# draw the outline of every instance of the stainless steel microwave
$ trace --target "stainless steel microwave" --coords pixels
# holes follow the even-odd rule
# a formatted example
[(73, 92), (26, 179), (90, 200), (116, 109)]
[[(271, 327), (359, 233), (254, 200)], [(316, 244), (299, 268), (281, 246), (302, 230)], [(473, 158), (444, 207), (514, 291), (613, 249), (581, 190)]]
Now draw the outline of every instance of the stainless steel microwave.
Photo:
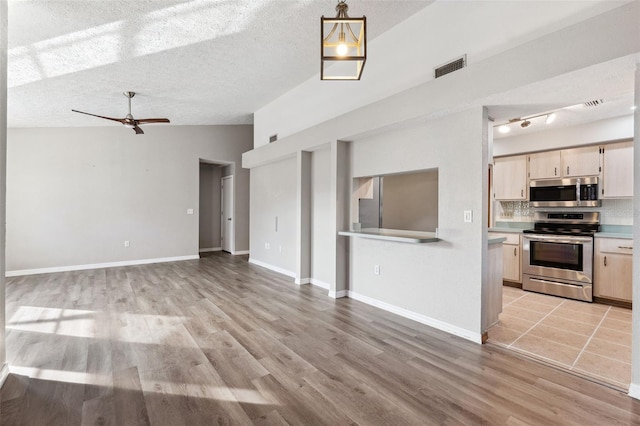
[(571, 178), (548, 180), (534, 180), (530, 181), (529, 196), (529, 204), (533, 207), (599, 207), (602, 201), (598, 199), (598, 177), (583, 177), (579, 178)]

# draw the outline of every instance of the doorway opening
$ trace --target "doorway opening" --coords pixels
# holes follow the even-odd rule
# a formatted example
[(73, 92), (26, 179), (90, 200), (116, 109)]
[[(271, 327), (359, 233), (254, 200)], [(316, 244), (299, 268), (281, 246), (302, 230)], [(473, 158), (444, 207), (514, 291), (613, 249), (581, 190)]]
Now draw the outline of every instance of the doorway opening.
[[(221, 183), (223, 179), (233, 178), (233, 172), (232, 165), (207, 161), (201, 159), (199, 165), (199, 215), (198, 246), (200, 255), (202, 256), (212, 252), (227, 251), (232, 252), (232, 250), (226, 250), (228, 245), (233, 245), (233, 235), (225, 235), (225, 227), (222, 220), (223, 210), (223, 195)], [(233, 193), (231, 193), (231, 199), (233, 199)], [(226, 245), (222, 242), (226, 240)]]

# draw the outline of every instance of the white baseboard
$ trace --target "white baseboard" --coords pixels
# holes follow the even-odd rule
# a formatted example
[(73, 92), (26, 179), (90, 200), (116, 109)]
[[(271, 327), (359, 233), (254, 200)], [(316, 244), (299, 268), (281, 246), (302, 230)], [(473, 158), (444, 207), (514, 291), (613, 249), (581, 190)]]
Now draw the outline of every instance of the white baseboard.
[(251, 258), (249, 258), (249, 263), (259, 266), (290, 277), (295, 278), (296, 274), (293, 272), (261, 261)]
[(636, 399), (640, 399), (640, 385), (632, 383), (629, 388), (628, 395)]
[(379, 308), (384, 310), (415, 321), (466, 339), (474, 342), (480, 344), (482, 343), (482, 335), (450, 324), (400, 307), (351, 291), (348, 292), (348, 297)]
[(310, 281), (311, 284), (327, 290), (331, 289), (330, 288), (330, 284), (314, 278), (311, 278)]
[(347, 291), (349, 290), (342, 290), (338, 291), (329, 291), (328, 296), (335, 299), (347, 297), (349, 292)]
[(232, 254), (235, 255), (246, 255), (250, 254), (250, 251), (248, 250), (243, 250), (239, 251), (233, 251)]
[(0, 369), (0, 389), (8, 377), (9, 373), (9, 365), (6, 363), (4, 363)]
[(137, 265), (169, 262), (189, 260), (199, 260), (199, 255), (190, 255), (188, 256), (184, 256), (161, 258), (145, 259), (104, 263), (79, 265), (55, 267), (44, 268), (24, 270), (20, 270), (6, 271), (5, 277), (10, 277), (50, 273), (85, 270)]
[(311, 279), (309, 278), (296, 278), (295, 280), (295, 284), (300, 285), (306, 285), (311, 283)]
[(217, 247), (215, 248), (207, 248), (199, 249), (199, 253), (215, 252), (223, 250), (222, 249), (221, 247)]

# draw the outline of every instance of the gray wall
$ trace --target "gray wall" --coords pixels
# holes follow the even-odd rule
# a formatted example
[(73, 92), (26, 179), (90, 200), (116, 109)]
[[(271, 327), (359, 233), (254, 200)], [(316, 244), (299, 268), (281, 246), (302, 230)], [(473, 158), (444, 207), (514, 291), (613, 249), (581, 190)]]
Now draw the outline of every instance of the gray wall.
[[(252, 147), (252, 126), (147, 126), (144, 135), (136, 135), (130, 130), (115, 125), (110, 127), (90, 128), (12, 128), (8, 134), (7, 201), (7, 270), (11, 271), (198, 255), (199, 159), (211, 162), (235, 163), (241, 161), (241, 154)], [(249, 242), (249, 170), (235, 167), (236, 250), (247, 250)], [(194, 215), (186, 215), (189, 208), (195, 209)], [(124, 248), (124, 240), (130, 240), (130, 247)]]
[(382, 228), (418, 231), (435, 231), (438, 225), (438, 170), (383, 176)]
[(331, 274), (332, 268), (332, 260), (330, 256), (332, 252), (330, 249), (335, 240), (330, 228), (330, 185), (331, 181), (329, 172), (331, 164), (330, 152), (328, 148), (313, 152), (312, 158), (311, 203), (311, 250), (310, 254), (311, 260), (311, 277), (316, 283), (319, 281), (325, 284), (331, 283), (334, 279)]
[[(296, 244), (297, 232), (296, 205), (297, 175), (296, 171), (297, 159), (293, 157), (260, 167), (251, 169), (251, 243), (250, 254), (251, 260), (261, 262), (276, 268), (294, 277), (296, 269)], [(276, 231), (276, 217), (278, 224)]]
[[(371, 176), (435, 168), (439, 168), (439, 234), (442, 242), (427, 244), (410, 244), (351, 237), (350, 284), (349, 289), (357, 294), (390, 304), (441, 322), (462, 332), (480, 333), (481, 292), (483, 273), (483, 231), (486, 218), (483, 179), (487, 165), (486, 140), (483, 140), (483, 117), (481, 109), (474, 109), (428, 122), (408, 129), (391, 132), (352, 143), (352, 173), (354, 177)], [(463, 210), (474, 210), (474, 223), (464, 223)], [(380, 265), (380, 275), (374, 274), (374, 265)]]
[(219, 165), (204, 163), (200, 163), (200, 180), (199, 203), (199, 250), (208, 249), (221, 248), (221, 185), (222, 167)]

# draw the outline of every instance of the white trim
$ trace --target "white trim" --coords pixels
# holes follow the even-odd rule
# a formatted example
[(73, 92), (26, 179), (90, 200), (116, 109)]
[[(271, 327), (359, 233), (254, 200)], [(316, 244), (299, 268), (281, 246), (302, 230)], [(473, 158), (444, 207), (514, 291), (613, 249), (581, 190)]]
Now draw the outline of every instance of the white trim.
[[(221, 219), (221, 238), (227, 237), (227, 241), (223, 240), (223, 244), (228, 245), (228, 250), (231, 254), (235, 254), (235, 189), (234, 176), (232, 175), (221, 177), (221, 212), (222, 210)], [(227, 187), (231, 187), (230, 191), (231, 205), (226, 207), (224, 200), (225, 198), (225, 183), (227, 183)], [(229, 229), (229, 235), (225, 235), (225, 228), (227, 223), (223, 217), (227, 215), (233, 220)], [(226, 250), (224, 246), (222, 250)]]
[(8, 363), (4, 363), (0, 369), (0, 389), (8, 377), (10, 372)]
[(221, 247), (218, 247), (214, 248), (207, 248), (199, 249), (199, 253), (214, 252), (221, 251), (222, 249)]
[(106, 268), (147, 264), (179, 261), (192, 260), (198, 260), (200, 259), (199, 255), (190, 255), (188, 256), (182, 256), (162, 258), (133, 260), (126, 261), (102, 263), (55, 267), (21, 270), (6, 271), (6, 277), (51, 273), (59, 272), (76, 271), (85, 270)]
[(310, 281), (311, 284), (327, 290), (331, 289), (330, 288), (330, 284), (314, 278), (311, 278)]
[(636, 399), (640, 399), (640, 385), (632, 383), (631, 385), (630, 383), (628, 394), (629, 396)]
[(250, 251), (248, 250), (241, 250), (239, 251), (235, 251), (231, 253), (234, 255), (246, 255), (250, 254)]
[(339, 291), (329, 291), (328, 296), (335, 299), (347, 297), (349, 292), (348, 290), (341, 290)]
[(295, 280), (295, 284), (300, 285), (307, 285), (311, 283), (311, 279), (309, 278), (296, 278)]
[(251, 258), (249, 258), (249, 263), (259, 266), (290, 277), (295, 278), (296, 274), (293, 272), (261, 261)]
[(348, 297), (393, 313), (398, 315), (435, 328), (480, 344), (482, 343), (482, 335), (454, 325), (420, 314), (408, 310), (355, 292), (349, 290)]

